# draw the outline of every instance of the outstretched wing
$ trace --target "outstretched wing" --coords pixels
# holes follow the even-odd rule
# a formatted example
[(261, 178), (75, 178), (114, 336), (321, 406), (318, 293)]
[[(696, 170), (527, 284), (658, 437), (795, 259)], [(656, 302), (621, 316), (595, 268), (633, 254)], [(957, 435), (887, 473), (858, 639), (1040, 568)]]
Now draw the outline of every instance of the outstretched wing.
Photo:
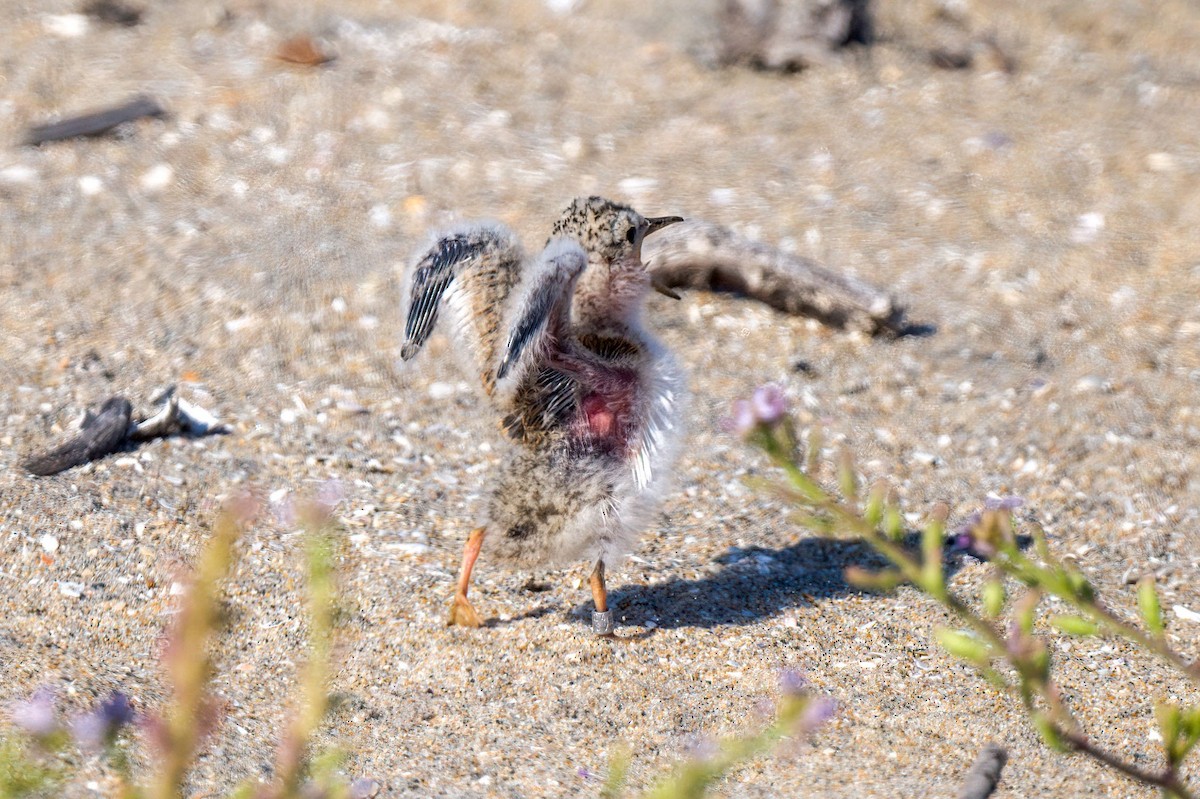
[(496, 373), (498, 379), (505, 379), (510, 373), (518, 375), (523, 366), (542, 360), (552, 340), (563, 334), (569, 322), (570, 300), (577, 280), (587, 266), (587, 257), (580, 245), (569, 239), (557, 238), (552, 240), (524, 276), (521, 291), (514, 305), (507, 339)]
[(413, 358), (425, 344), (445, 310), (450, 318), (450, 330), (459, 348), (478, 372), (485, 390), (490, 394), (494, 390), (496, 361), (503, 342), (510, 296), (521, 277), (523, 255), (519, 242), (511, 231), (499, 224), (482, 224), (454, 230), (438, 239), (408, 272), (406, 322), (401, 356), (405, 361)]

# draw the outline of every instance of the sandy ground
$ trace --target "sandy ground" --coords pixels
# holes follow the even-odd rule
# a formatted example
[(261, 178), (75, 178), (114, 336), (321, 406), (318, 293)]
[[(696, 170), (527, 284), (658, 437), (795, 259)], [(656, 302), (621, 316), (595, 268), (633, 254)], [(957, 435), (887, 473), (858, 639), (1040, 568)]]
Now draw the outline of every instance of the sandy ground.
[[(709, 28), (710, 3), (613, 0), (554, 15), (538, 2), (153, 2), (140, 27), (76, 27), (74, 2), (5, 2), (0, 18), (0, 699), (54, 684), (75, 709), (116, 688), (151, 709), (165, 696), (155, 657), (177, 574), (193, 559), (223, 498), (248, 490), (279, 503), (337, 481), (348, 534), (343, 588), (348, 614), (334, 689), (345, 699), (321, 738), (351, 751), (347, 773), (379, 779), (389, 796), (593, 796), (615, 745), (633, 747), (632, 783), (643, 788), (704, 737), (754, 729), (783, 669), (799, 670), (841, 710), (811, 746), (748, 763), (716, 792), (724, 797), (951, 796), (980, 746), (996, 739), (1012, 753), (998, 797), (1153, 795), (1085, 761), (1050, 755), (1008, 700), (938, 650), (931, 633), (944, 616), (915, 592), (866, 596), (845, 586), (841, 569), (867, 560), (860, 547), (825, 544), (787, 521), (784, 507), (741, 486), (766, 463), (719, 428), (731, 400), (770, 380), (783, 384), (805, 425), (821, 424), (831, 448), (849, 446), (868, 479), (888, 478), (916, 519), (940, 500), (961, 520), (989, 494), (1017, 494), (1119, 609), (1134, 607), (1132, 576), (1157, 572), (1173, 640), (1194, 658), (1200, 624), (1177, 616), (1174, 606), (1198, 610), (1200, 487), (1200, 49), (1200, 13), (1192, 3), (952, 3), (972, 34), (992, 32), (1017, 65), (1010, 75), (985, 58), (969, 71), (935, 70), (923, 54), (944, 27), (933, 3), (883, 4), (878, 46), (809, 72), (785, 76), (704, 68), (692, 54)], [(616, 646), (588, 635), (586, 565), (532, 575), (481, 562), (476, 600), (492, 627), (470, 632), (441, 624), (462, 542), (481, 505), (504, 442), (440, 337), (415, 367), (399, 367), (398, 271), (429, 229), (461, 217), (495, 216), (537, 242), (572, 196), (599, 191), (647, 212), (724, 222), (893, 289), (934, 334), (891, 341), (851, 337), (732, 298), (697, 295), (651, 302), (652, 323), (688, 367), (695, 396), (677, 487), (632, 560), (611, 579), (619, 623), (638, 640)], [(228, 598), (232, 631), (218, 658), (228, 718), (201, 758), (192, 785), (198, 796), (265, 773), (302, 653), (298, 535), (269, 512), (249, 532)], [(1119, 641), (1057, 642), (1063, 689), (1098, 741), (1141, 764), (1157, 764), (1151, 701), (1198, 693)], [(171, 383), (231, 424), (229, 436), (164, 440), (51, 479), (31, 479), (17, 467), (22, 455), (59, 439), (84, 408), (122, 392), (144, 411), (157, 388)], [(146, 91), (172, 111), (117, 138), (20, 147), (24, 126)], [(339, 57), (324, 69), (284, 66), (269, 56), (292, 33), (319, 35)], [(973, 561), (956, 565), (955, 587), (972, 594), (986, 571)]]

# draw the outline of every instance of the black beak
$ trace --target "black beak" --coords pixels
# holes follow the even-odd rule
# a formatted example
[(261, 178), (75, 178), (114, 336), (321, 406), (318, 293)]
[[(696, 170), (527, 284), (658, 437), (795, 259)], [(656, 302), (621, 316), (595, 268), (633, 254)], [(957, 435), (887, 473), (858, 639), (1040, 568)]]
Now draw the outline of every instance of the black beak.
[(651, 275), (651, 287), (658, 293), (675, 300), (679, 300), (683, 298), (669, 286), (659, 278)]
[(666, 217), (650, 218), (646, 220), (647, 228), (645, 235), (648, 235), (668, 226), (680, 222), (684, 222), (683, 218), (676, 216), (668, 216)]
[[(684, 221), (682, 217), (674, 216), (647, 218), (646, 223), (646, 231), (642, 238), (673, 224)], [(652, 276), (651, 281), (652, 288), (657, 292), (672, 299), (678, 300), (682, 297), (658, 277)]]

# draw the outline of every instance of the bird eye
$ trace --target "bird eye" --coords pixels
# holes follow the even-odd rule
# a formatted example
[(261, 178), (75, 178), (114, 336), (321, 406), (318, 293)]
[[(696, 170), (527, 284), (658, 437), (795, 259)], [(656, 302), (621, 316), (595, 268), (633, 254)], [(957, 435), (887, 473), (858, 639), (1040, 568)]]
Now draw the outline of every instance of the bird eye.
[(634, 244), (637, 233), (637, 226), (631, 226), (628, 230), (625, 237), (629, 244)]

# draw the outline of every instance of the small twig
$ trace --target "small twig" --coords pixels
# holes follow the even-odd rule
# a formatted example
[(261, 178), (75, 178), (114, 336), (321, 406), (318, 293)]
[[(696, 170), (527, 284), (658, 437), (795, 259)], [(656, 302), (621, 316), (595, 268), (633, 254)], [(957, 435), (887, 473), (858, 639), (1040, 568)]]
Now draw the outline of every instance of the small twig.
[(1007, 750), (994, 742), (986, 745), (982, 750), (964, 778), (964, 783), (958, 795), (958, 799), (986, 799), (995, 791), (1008, 758)]
[(27, 133), (24, 144), (36, 146), (48, 142), (78, 137), (97, 136), (106, 133), (121, 124), (144, 117), (155, 117), (163, 115), (165, 111), (154, 98), (142, 95), (115, 107), (87, 113), (50, 123), (31, 127)]
[(1174, 772), (1157, 773), (1145, 770), (1124, 761), (1112, 754), (1093, 745), (1084, 734), (1063, 729), (1060, 734), (1064, 742), (1074, 750), (1090, 757), (1138, 781), (1158, 787), (1169, 792), (1180, 799), (1193, 799), (1194, 796), (1182, 783)]
[(810, 260), (783, 252), (774, 247), (739, 234), (728, 228), (700, 220), (690, 220), (667, 228), (647, 239), (643, 251), (644, 259), (655, 278), (667, 286), (739, 293), (791, 314), (814, 317), (828, 325), (872, 333), (901, 333), (904, 329), (904, 308), (888, 293), (864, 281), (834, 272)]

